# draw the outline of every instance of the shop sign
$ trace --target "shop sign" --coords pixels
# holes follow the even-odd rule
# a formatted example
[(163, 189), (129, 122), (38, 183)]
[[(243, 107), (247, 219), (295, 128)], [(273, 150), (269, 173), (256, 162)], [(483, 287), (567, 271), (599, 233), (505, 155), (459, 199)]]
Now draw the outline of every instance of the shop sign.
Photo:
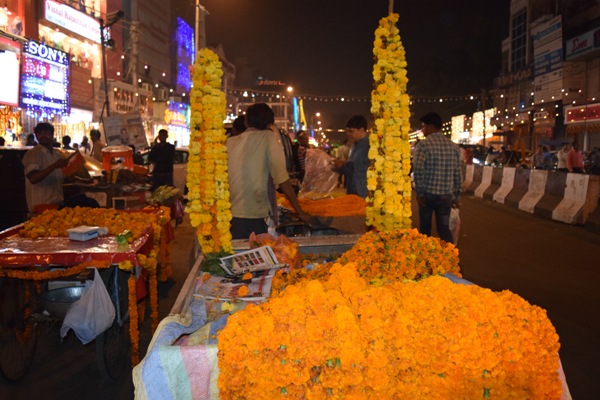
[(46, 20), (97, 43), (101, 43), (101, 34), (99, 21), (66, 5), (50, 0), (46, 0), (45, 5), (45, 18)]
[(511, 74), (502, 75), (497, 78), (497, 87), (504, 87), (511, 86), (514, 82), (518, 82), (531, 79), (532, 73), (532, 69), (528, 68), (510, 73)]
[(164, 120), (167, 125), (186, 127), (188, 126), (186, 114), (187, 107), (185, 104), (176, 102), (170, 102), (169, 107), (165, 112)]
[(53, 114), (68, 114), (70, 109), (69, 95), (70, 91), (69, 68), (69, 59), (68, 54), (59, 50), (34, 41), (29, 41), (24, 46), (21, 67), (21, 89), (20, 106), (30, 110), (36, 110)]
[(0, 7), (0, 30), (19, 36), (23, 36), (23, 22), (21, 17), (14, 12), (12, 12), (5, 7), (3, 8)]
[(148, 144), (141, 116), (138, 112), (131, 114), (122, 114), (112, 115), (109, 117), (104, 117), (102, 121), (107, 145), (110, 146), (125, 146), (134, 145), (136, 149), (148, 148)]
[(19, 74), (21, 54), (21, 47), (20, 43), (0, 36), (0, 87), (2, 88), (0, 91), (0, 104), (3, 104), (13, 106), (18, 106), (19, 100)]
[(565, 46), (566, 58), (567, 60), (575, 58), (591, 52), (600, 49), (600, 28), (596, 29), (570, 39), (565, 42)]
[(565, 106), (564, 109), (565, 120), (565, 124), (581, 123), (586, 122), (595, 122), (600, 121), (600, 102), (595, 104), (591, 104), (579, 106)]

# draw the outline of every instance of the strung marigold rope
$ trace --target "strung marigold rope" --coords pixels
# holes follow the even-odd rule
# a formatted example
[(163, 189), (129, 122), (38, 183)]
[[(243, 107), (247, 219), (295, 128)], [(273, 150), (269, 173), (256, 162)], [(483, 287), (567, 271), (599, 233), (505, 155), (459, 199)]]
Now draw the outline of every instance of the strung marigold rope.
[(140, 362), (139, 355), (139, 341), (138, 318), (137, 304), (136, 291), (136, 283), (135, 274), (131, 274), (128, 280), (128, 305), (130, 317), (129, 326), (129, 330), (131, 343), (132, 347), (131, 351), (132, 355), (132, 367), (136, 366)]
[(0, 269), (0, 277), (5, 276), (11, 278), (39, 281), (44, 280), (51, 280), (71, 276), (77, 275), (90, 267), (95, 267), (101, 269), (110, 267), (110, 262), (106, 261), (90, 261), (88, 262), (84, 262), (68, 268), (51, 271), (25, 271), (13, 269)]
[[(346, 216), (364, 216), (366, 208), (366, 201), (361, 197), (354, 195), (346, 195), (335, 198), (330, 198), (314, 200), (307, 198), (299, 198), (298, 200), (302, 210), (312, 215), (319, 216), (333, 217)], [(294, 210), (288, 200), (282, 196), (278, 196), (278, 202), (287, 209)]]

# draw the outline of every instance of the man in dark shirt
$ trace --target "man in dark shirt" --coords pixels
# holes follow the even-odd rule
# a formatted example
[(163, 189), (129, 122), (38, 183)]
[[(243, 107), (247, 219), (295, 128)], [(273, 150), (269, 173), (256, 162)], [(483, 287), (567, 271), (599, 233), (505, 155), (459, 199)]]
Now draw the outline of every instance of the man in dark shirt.
[(351, 148), (349, 157), (347, 161), (337, 159), (333, 161), (335, 167), (338, 171), (346, 176), (346, 180), (347, 194), (354, 194), (363, 198), (367, 197), (367, 172), (370, 162), (368, 155), (370, 146), (367, 128), (367, 121), (365, 117), (361, 115), (355, 115), (349, 119), (346, 125), (346, 131), (353, 144)]
[(166, 185), (169, 186), (173, 186), (173, 169), (175, 149), (174, 145), (167, 142), (168, 135), (168, 131), (164, 129), (161, 129), (158, 136), (155, 140), (148, 157), (149, 161), (153, 163), (154, 167), (152, 173), (152, 192), (160, 186)]
[(447, 242), (453, 242), (453, 237), (449, 227), (450, 212), (453, 207), (457, 207), (462, 188), (462, 178), (460, 166), (460, 152), (459, 147), (441, 133), (442, 125), (442, 119), (437, 113), (429, 113), (421, 117), (422, 131), (425, 137), (415, 148), (414, 159), (414, 175), (415, 189), (419, 207), (420, 233), (431, 237), (432, 217), (435, 213), (436, 227), (439, 237)]

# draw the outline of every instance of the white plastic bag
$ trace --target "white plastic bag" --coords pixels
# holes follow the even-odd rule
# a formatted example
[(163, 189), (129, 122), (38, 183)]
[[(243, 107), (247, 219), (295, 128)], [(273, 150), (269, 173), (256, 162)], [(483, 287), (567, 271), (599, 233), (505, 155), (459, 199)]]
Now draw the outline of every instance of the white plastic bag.
[(75, 302), (69, 307), (60, 331), (61, 338), (65, 337), (69, 329), (73, 329), (76, 335), (83, 344), (86, 344), (93, 340), (111, 326), (115, 317), (115, 309), (108, 292), (97, 269), (94, 267), (94, 277), (93, 281), (86, 281), (86, 287), (84, 292), (80, 299)]
[(459, 233), (460, 229), (460, 220), (459, 209), (455, 207), (454, 206), (451, 210), (449, 222), (449, 228), (452, 234), (453, 238), (453, 244), (456, 246), (458, 242)]

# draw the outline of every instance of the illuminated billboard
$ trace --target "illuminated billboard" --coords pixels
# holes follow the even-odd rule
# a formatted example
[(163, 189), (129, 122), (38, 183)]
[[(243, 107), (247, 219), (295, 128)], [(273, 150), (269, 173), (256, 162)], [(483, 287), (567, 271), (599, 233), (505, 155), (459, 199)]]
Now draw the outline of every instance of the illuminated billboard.
[(70, 113), (69, 90), (69, 57), (67, 53), (34, 41), (29, 41), (24, 45), (21, 73), (21, 93), (20, 106), (28, 110), (40, 111), (49, 114), (60, 114), (64, 115)]
[(19, 73), (21, 53), (21, 45), (19, 42), (0, 36), (0, 89), (0, 104), (18, 107), (19, 99)]

